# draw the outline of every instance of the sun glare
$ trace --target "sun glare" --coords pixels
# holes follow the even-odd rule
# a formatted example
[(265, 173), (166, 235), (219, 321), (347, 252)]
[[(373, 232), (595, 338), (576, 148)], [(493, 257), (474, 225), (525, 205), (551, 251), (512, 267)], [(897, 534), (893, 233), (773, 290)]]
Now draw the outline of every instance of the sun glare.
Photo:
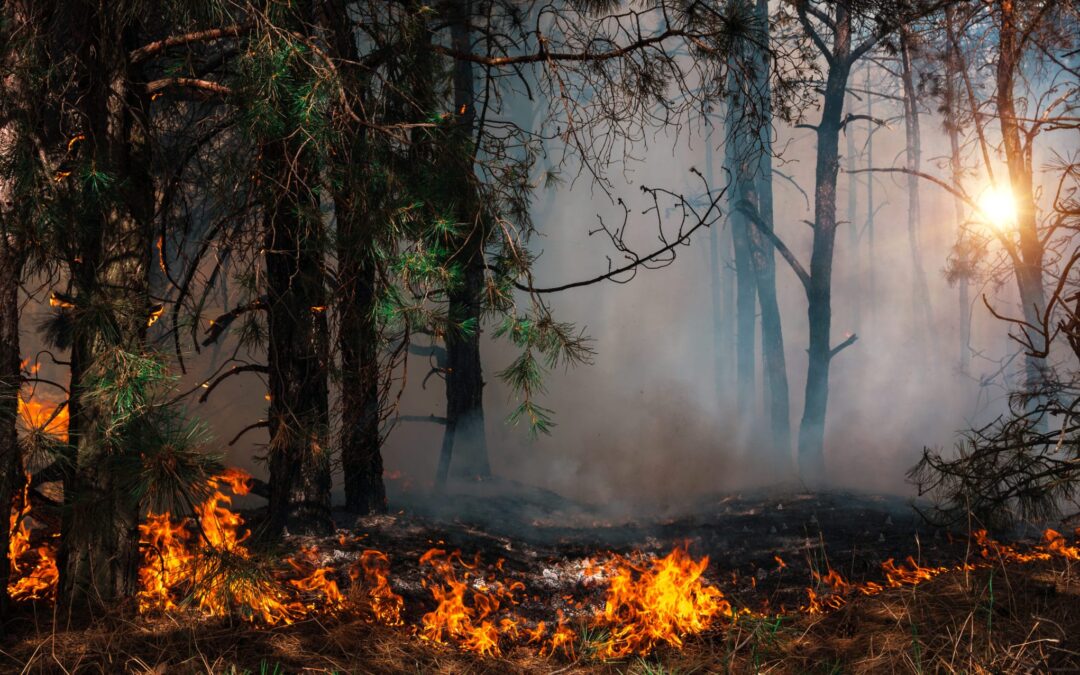
[(1011, 191), (1006, 187), (989, 187), (982, 195), (979, 200), (979, 206), (987, 223), (993, 227), (1000, 230), (1014, 226), (1016, 222), (1016, 205)]

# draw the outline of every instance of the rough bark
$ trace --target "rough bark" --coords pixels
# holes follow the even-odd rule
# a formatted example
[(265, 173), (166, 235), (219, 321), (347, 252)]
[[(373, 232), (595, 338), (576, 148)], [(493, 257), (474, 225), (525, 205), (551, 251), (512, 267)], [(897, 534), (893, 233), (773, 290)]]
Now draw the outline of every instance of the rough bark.
[[(7, 227), (6, 204), (0, 204), (0, 250), (0, 616), (5, 615), (9, 600), (7, 590), (10, 567), (9, 557), (10, 527), (9, 514), (16, 498), (20, 483), (20, 451), (17, 430), (19, 385), (20, 381), (20, 357), (18, 291), (22, 267), (21, 252), (17, 250), (13, 235)], [(10, 192), (4, 180), (0, 185), (0, 202), (5, 202)], [(7, 139), (0, 139), (1, 151)], [(0, 622), (0, 635), (4, 632)]]
[[(375, 319), (376, 285), (376, 261), (373, 256), (378, 216), (378, 195), (369, 172), (365, 130), (349, 123), (349, 152), (344, 154), (347, 165), (335, 167), (340, 176), (331, 192), (337, 228), (338, 286), (337, 290), (338, 330), (337, 342), (341, 360), (340, 399), (342, 422), (340, 449), (346, 508), (356, 514), (384, 513), (387, 507), (381, 451), (379, 373), (379, 335)], [(343, 0), (334, 0), (324, 4), (326, 30), (339, 73), (346, 83), (347, 95), (354, 109), (363, 109), (362, 99), (366, 86), (348, 13), (348, 4)]]
[[(839, 164), (838, 145), (847, 76), (847, 64), (840, 63), (830, 68), (825, 87), (822, 115), (817, 128), (817, 148), (815, 168), (815, 210), (814, 233), (809, 271), (808, 304), (809, 336), (808, 363), (804, 413), (801, 421), (798, 444), (800, 474), (809, 485), (821, 484), (825, 477), (824, 436), (829, 387), (829, 374), (832, 357), (831, 334), (831, 282), (836, 231), (836, 187)], [(840, 31), (846, 41), (850, 34)]]
[[(19, 390), (21, 381), (18, 293), (25, 257), (18, 225), (15, 221), (15, 176), (5, 173), (0, 176), (0, 616), (6, 616), (9, 599), (7, 588), (10, 571), (9, 549), (10, 543), (10, 513), (17, 497), (20, 481), (21, 455), (17, 431)], [(24, 94), (18, 74), (14, 73), (18, 56), (9, 49), (4, 60), (4, 77), (0, 84), (0, 160), (4, 165), (16, 151), (20, 131), (14, 115), (15, 106), (25, 103)], [(14, 4), (0, 18), (12, 28), (21, 28), (22, 18)], [(5, 629), (0, 621), (0, 636)]]
[(70, 5), (69, 23), (86, 27), (80, 43), (80, 63), (86, 67), (85, 91), (78, 101), (87, 146), (97, 168), (123, 180), (116, 183), (117, 199), (103, 204), (83, 186), (81, 217), (73, 224), (78, 256), (69, 262), (78, 303), (92, 304), (108, 312), (112, 327), (103, 327), (100, 321), (76, 323), (71, 358), (71, 391), (69, 436), (74, 452), (74, 470), (64, 483), (65, 505), (59, 565), (61, 572), (60, 601), (73, 605), (96, 605), (129, 596), (137, 590), (138, 548), (138, 507), (118, 472), (115, 459), (126, 449), (114, 447), (106, 432), (111, 414), (99, 399), (87, 396), (89, 374), (108, 370), (116, 352), (142, 353), (150, 302), (148, 296), (149, 230), (153, 209), (153, 187), (150, 183), (144, 114), (149, 99), (134, 82), (142, 81), (137, 68), (128, 62), (128, 52), (140, 43), (137, 25), (119, 25), (97, 5)]
[(288, 140), (276, 140), (263, 145), (264, 170), (274, 188), (267, 199), (264, 225), (267, 296), (269, 391), (270, 400), (268, 415), (270, 441), (268, 451), (270, 493), (266, 535), (276, 537), (287, 527), (291, 533), (329, 533), (333, 528), (330, 512), (331, 473), (328, 444), (329, 420), (328, 383), (328, 338), (325, 312), (327, 300), (322, 268), (322, 228), (317, 197), (310, 188), (316, 179), (309, 166)]
[(832, 21), (832, 43), (823, 95), (822, 113), (816, 129), (817, 140), (815, 174), (813, 238), (808, 277), (805, 283), (808, 301), (809, 345), (807, 374), (803, 413), (798, 436), (798, 463), (802, 479), (811, 486), (820, 486), (825, 480), (824, 436), (829, 389), (830, 364), (836, 352), (831, 344), (831, 287), (837, 222), (836, 215), (836, 191), (839, 166), (839, 134), (842, 128), (846, 86), (852, 64), (852, 18), (844, 4), (836, 4)]
[[(480, 350), (481, 319), (485, 288), (484, 249), (487, 236), (486, 222), (479, 208), (473, 174), (473, 155), (470, 145), (475, 123), (474, 71), (472, 62), (460, 60), (454, 66), (454, 109), (460, 113), (449, 148), (447, 181), (454, 186), (450, 194), (456, 199), (457, 217), (464, 234), (454, 245), (462, 264), (462, 282), (448, 290), (449, 318), (455, 325), (468, 322), (473, 329), (465, 332), (450, 329), (446, 337), (447, 361), (446, 384), (446, 427), (436, 477), (437, 485), (444, 486), (449, 475), (464, 479), (480, 479), (490, 476), (483, 403), (483, 377)], [(452, 18), (451, 38), (455, 51), (466, 52), (471, 50), (469, 19), (472, 9), (472, 2), (460, 2)]]

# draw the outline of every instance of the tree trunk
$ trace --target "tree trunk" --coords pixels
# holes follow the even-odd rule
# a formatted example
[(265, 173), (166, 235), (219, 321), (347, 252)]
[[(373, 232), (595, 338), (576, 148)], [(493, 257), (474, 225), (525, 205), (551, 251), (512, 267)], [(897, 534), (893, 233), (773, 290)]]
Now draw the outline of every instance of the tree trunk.
[[(1017, 116), (1014, 95), (1014, 80), (1021, 61), (1023, 49), (1012, 0), (1000, 0), (999, 52), (996, 74), (998, 117), (1016, 212), (1020, 259), (1015, 272), (1025, 320), (1032, 326), (1040, 325), (1045, 303), (1045, 291), (1042, 278), (1043, 246), (1037, 227), (1037, 214), (1034, 196), (1030, 148), (1023, 144)], [(1036, 394), (1042, 388), (1045, 359), (1028, 354), (1025, 361), (1026, 389), (1031, 394)], [(1038, 335), (1030, 335), (1036, 346), (1040, 345)]]
[[(5, 179), (0, 185), (0, 251), (0, 616), (6, 616), (9, 599), (7, 589), (10, 570), (9, 550), (10, 538), (10, 513), (21, 484), (20, 477), (21, 455), (17, 433), (18, 401), (21, 377), (20, 358), (18, 292), (23, 264), (15, 245), (15, 235), (9, 230), (7, 217), (9, 188)], [(0, 151), (6, 151), (8, 128), (0, 129), (5, 138), (0, 138)], [(0, 635), (3, 635), (3, 625), (0, 621)]]
[[(21, 382), (21, 366), (18, 295), (25, 258), (19, 224), (15, 221), (16, 178), (7, 167), (17, 150), (21, 130), (15, 118), (15, 107), (28, 104), (19, 74), (14, 72), (19, 65), (19, 52), (9, 48), (4, 59), (4, 77), (0, 84), (0, 163), (5, 167), (0, 174), (0, 616), (6, 616), (10, 599), (7, 590), (10, 572), (10, 515), (21, 485), (21, 454), (17, 430), (19, 393)], [(13, 3), (0, 17), (5, 24), (5, 32), (25, 29), (25, 16), (17, 4)], [(0, 620), (0, 637), (5, 630)]]
[[(370, 171), (366, 132), (357, 125), (350, 125), (349, 152), (336, 170), (341, 174), (332, 193), (337, 229), (338, 281), (338, 345), (341, 361), (341, 406), (342, 424), (340, 448), (346, 506), (349, 511), (362, 514), (383, 513), (387, 510), (381, 451), (379, 373), (379, 335), (375, 317), (377, 263), (373, 256), (379, 208), (379, 190)], [(335, 0), (324, 5), (326, 27), (339, 72), (347, 83), (346, 92), (355, 108), (361, 109), (366, 84), (359, 68), (359, 56), (345, 0)]]
[[(877, 268), (876, 263), (875, 202), (873, 173), (867, 173), (866, 233), (868, 244), (867, 260), (868, 278), (868, 291), (866, 300), (869, 307), (870, 325), (874, 325), (877, 313), (876, 292)], [(873, 119), (874, 101), (870, 71), (871, 67), (868, 63), (866, 75), (867, 115), (871, 119), (867, 121), (867, 140), (866, 145), (867, 153), (866, 168), (874, 168), (874, 136), (876, 129)]]
[[(457, 217), (465, 232), (453, 245), (462, 262), (462, 281), (448, 290), (449, 320), (456, 325), (465, 324), (471, 328), (466, 331), (451, 329), (446, 336), (447, 362), (446, 385), (446, 426), (436, 479), (437, 486), (444, 486), (449, 475), (464, 479), (481, 479), (490, 476), (483, 403), (483, 378), (480, 351), (481, 322), (485, 288), (484, 251), (487, 235), (486, 220), (479, 207), (474, 180), (472, 141), (475, 119), (474, 73), (471, 61), (459, 60), (454, 67), (454, 109), (460, 116), (447, 150), (450, 173), (446, 174), (457, 208)], [(454, 50), (471, 52), (471, 36), (469, 26), (473, 3), (463, 0), (452, 18), (451, 37)]]
[[(755, 348), (757, 299), (756, 278), (751, 250), (749, 218), (736, 205), (746, 200), (752, 192), (758, 167), (758, 150), (753, 147), (759, 143), (754, 134), (752, 114), (746, 112), (750, 105), (745, 99), (744, 87), (749, 88), (750, 83), (737, 83), (737, 67), (729, 70), (729, 80), (726, 121), (725, 170), (731, 181), (729, 188), (730, 202), (728, 225), (730, 229), (734, 254), (736, 295), (736, 382), (739, 415), (744, 418), (754, 410), (755, 388)], [(746, 55), (740, 54), (732, 58), (744, 59)]]
[(71, 361), (71, 388), (69, 438), (74, 451), (74, 469), (64, 484), (65, 508), (58, 565), (61, 572), (60, 600), (71, 605), (90, 606), (129, 596), (137, 590), (138, 550), (138, 506), (121, 477), (115, 460), (126, 449), (114, 447), (107, 433), (112, 413), (95, 397), (86, 395), (92, 389), (91, 374), (108, 374), (118, 352), (143, 354), (147, 315), (151, 304), (148, 296), (150, 236), (154, 189), (150, 177), (145, 122), (141, 117), (150, 102), (141, 88), (130, 83), (144, 80), (127, 62), (127, 54), (141, 42), (136, 25), (116, 26), (97, 5), (71, 7), (70, 22), (88, 27), (84, 42), (87, 90), (78, 100), (88, 145), (97, 169), (118, 179), (115, 202), (102, 202), (90, 187), (81, 187), (82, 217), (72, 225), (80, 256), (71, 261), (71, 276), (78, 303), (92, 305), (109, 312), (109, 327), (93, 317), (75, 324)]
[[(920, 337), (917, 341), (924, 354), (933, 354), (932, 346), (934, 325), (927, 279), (921, 256), (921, 243), (919, 239), (919, 230), (921, 226), (920, 183), (921, 179), (913, 173), (907, 173), (908, 210), (907, 218), (908, 239), (914, 286), (912, 295), (915, 315), (920, 316), (923, 322), (923, 327), (914, 331)], [(900, 28), (901, 61), (901, 77), (903, 86), (906, 139), (906, 165), (909, 172), (921, 171), (921, 141), (917, 94), (915, 86), (911, 50), (911, 37), (908, 28)]]
[[(740, 401), (751, 401), (754, 389), (754, 348), (755, 310), (760, 304), (762, 319), (762, 354), (774, 456), (781, 466), (789, 465), (791, 456), (789, 398), (782, 330), (775, 285), (775, 257), (772, 243), (757, 227), (773, 228), (771, 145), (771, 110), (768, 57), (758, 45), (768, 43), (768, 13), (766, 0), (758, 0), (753, 8), (762, 31), (755, 41), (746, 43), (735, 55), (742, 63), (731, 69), (728, 102), (726, 161), (728, 172), (732, 179), (731, 193), (734, 204), (753, 211), (756, 224), (739, 208), (730, 208), (737, 283), (737, 345)], [(735, 73), (749, 74), (741, 84)], [(747, 95), (755, 96), (753, 102), (746, 100)]]
[[(962, 187), (962, 165), (958, 103), (959, 96), (957, 80), (962, 57), (952, 37), (954, 33), (955, 8), (950, 5), (945, 8), (946, 27), (948, 38), (946, 49), (946, 61), (944, 121), (950, 144), (950, 167), (953, 186)], [(962, 198), (953, 195), (955, 225), (957, 230), (957, 267), (959, 271), (956, 281), (958, 288), (958, 314), (960, 323), (959, 342), (959, 369), (962, 374), (970, 371), (971, 350), (970, 345), (971, 337), (970, 266), (971, 261), (964, 229), (965, 210)]]
[(331, 474), (327, 440), (329, 428), (328, 382), (328, 341), (325, 311), (327, 300), (322, 268), (321, 233), (322, 225), (317, 196), (310, 188), (316, 178), (304, 156), (287, 140), (273, 140), (262, 147), (265, 174), (273, 187), (265, 211), (265, 255), (268, 307), (269, 427), (270, 441), (268, 452), (270, 494), (266, 536), (277, 537), (286, 526), (291, 533), (330, 533), (333, 528), (330, 511)]
[(835, 22), (837, 27), (833, 49), (835, 63), (830, 65), (825, 85), (822, 116), (817, 128), (817, 146), (815, 172), (815, 214), (813, 240), (807, 291), (809, 330), (808, 366), (805, 397), (805, 406), (799, 433), (798, 454), (801, 478), (810, 486), (820, 486), (825, 480), (824, 436), (829, 386), (830, 363), (834, 353), (831, 346), (831, 279), (836, 231), (836, 189), (839, 164), (838, 142), (850, 64), (848, 58), (850, 43), (851, 19), (842, 6), (837, 4)]

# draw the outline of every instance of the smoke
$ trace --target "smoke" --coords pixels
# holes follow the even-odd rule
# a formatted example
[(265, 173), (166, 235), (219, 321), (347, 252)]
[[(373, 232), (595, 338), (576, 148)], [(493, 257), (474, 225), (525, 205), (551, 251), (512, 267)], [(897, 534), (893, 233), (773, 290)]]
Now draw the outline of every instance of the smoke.
[[(571, 290), (549, 299), (556, 316), (586, 329), (598, 353), (594, 365), (548, 374), (545, 404), (557, 411), (553, 435), (530, 441), (524, 429), (510, 427), (503, 421), (513, 405), (508, 391), (493, 375), (513, 359), (512, 347), (490, 339), (484, 343), (488, 439), (494, 471), (502, 477), (552, 490), (571, 499), (608, 508), (676, 510), (709, 493), (747, 489), (775, 482), (785, 468), (770, 463), (759, 345), (755, 391), (735, 390), (732, 362), (718, 385), (708, 235), (703, 230), (667, 269), (640, 272), (629, 284), (604, 283)], [(913, 490), (904, 477), (926, 446), (951, 446), (962, 429), (988, 420), (1004, 410), (1004, 391), (979, 382), (1001, 369), (1003, 359), (1014, 352), (1005, 327), (982, 306), (981, 292), (1000, 310), (1015, 309), (1012, 286), (974, 287), (970, 374), (960, 373), (960, 310), (957, 290), (943, 274), (957, 234), (951, 197), (930, 183), (922, 183), (921, 249), (931, 296), (931, 324), (913, 301), (914, 277), (908, 246), (906, 181), (902, 175), (841, 173), (838, 182), (838, 217), (841, 221), (833, 275), (833, 343), (854, 332), (859, 340), (834, 359), (825, 445), (830, 478), (835, 487), (907, 495)], [(584, 179), (539, 196), (532, 215), (542, 235), (534, 241), (538, 287), (590, 278), (607, 270), (610, 242), (594, 233), (598, 216), (617, 223), (622, 214), (601, 191)], [(702, 192), (691, 166), (710, 174), (706, 162), (711, 153), (713, 176), (722, 176), (719, 132), (712, 141), (697, 134), (659, 135), (615, 178), (615, 194), (631, 206), (630, 239), (640, 252), (659, 248), (654, 214), (642, 214), (641, 186), (663, 187), (694, 197)], [(775, 180), (776, 230), (806, 266), (809, 262), (815, 146), (812, 131), (780, 127), (775, 147), (783, 149)], [(793, 435), (797, 435), (805, 382), (807, 334), (806, 298), (797, 278), (778, 255), (777, 277), (790, 385)], [(388, 466), (410, 474), (431, 475), (442, 429), (402, 427), (385, 448)], [(949, 146), (936, 114), (922, 118), (924, 170), (945, 175), (944, 161), (934, 153)], [(875, 166), (901, 165), (905, 141), (902, 123), (875, 131)], [(411, 392), (402, 403), (408, 414), (441, 414), (438, 392)], [(866, 182), (873, 175), (875, 195), (873, 233), (867, 227)], [(853, 246), (847, 209), (847, 190), (857, 191)], [(849, 130), (860, 150), (866, 142), (867, 127), (853, 124)], [(730, 231), (724, 225), (719, 238), (730, 247)], [(720, 321), (733, 331), (734, 316), (722, 316)], [(741, 401), (750, 398), (749, 414), (740, 413)]]

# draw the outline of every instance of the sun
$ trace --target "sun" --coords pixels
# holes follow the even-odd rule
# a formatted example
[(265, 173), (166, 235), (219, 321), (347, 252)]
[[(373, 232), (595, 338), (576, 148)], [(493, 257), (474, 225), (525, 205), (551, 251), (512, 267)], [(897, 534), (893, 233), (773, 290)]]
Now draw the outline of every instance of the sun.
[(985, 190), (979, 199), (979, 207), (986, 222), (996, 229), (1003, 230), (1014, 226), (1017, 219), (1017, 214), (1015, 201), (1011, 191), (1006, 187), (997, 187), (991, 186)]

